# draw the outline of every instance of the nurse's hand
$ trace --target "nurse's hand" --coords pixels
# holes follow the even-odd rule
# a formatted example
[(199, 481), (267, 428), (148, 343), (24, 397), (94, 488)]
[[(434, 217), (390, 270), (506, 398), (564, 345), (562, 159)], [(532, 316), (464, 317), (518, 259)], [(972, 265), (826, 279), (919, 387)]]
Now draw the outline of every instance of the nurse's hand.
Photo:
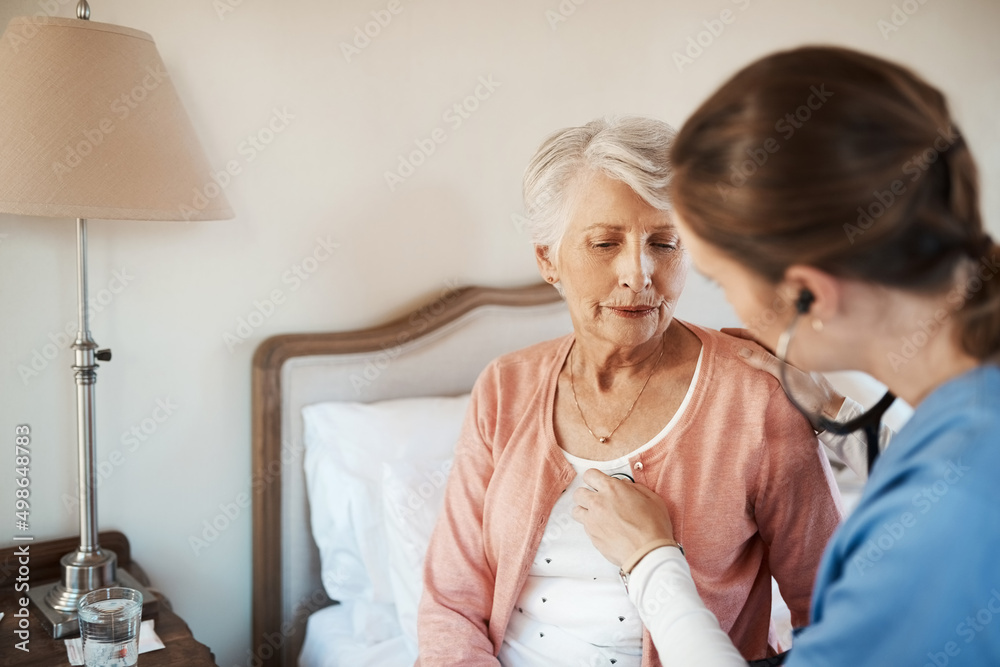
[[(770, 374), (781, 383), (787, 394), (791, 393), (802, 406), (808, 411), (807, 418), (821, 414), (830, 419), (836, 419), (845, 400), (820, 373), (807, 373), (790, 364), (785, 364), (787, 385), (782, 381), (780, 369), (782, 364), (766, 347), (758, 341), (746, 329), (732, 328), (722, 328), (722, 333), (757, 343), (761, 347), (746, 346), (740, 352), (740, 357), (747, 365)], [(813, 423), (813, 427), (818, 429), (818, 424)]]
[(641, 485), (611, 477), (594, 468), (583, 473), (583, 481), (592, 488), (581, 486), (574, 492), (573, 499), (577, 504), (572, 511), (573, 518), (582, 523), (593, 544), (612, 564), (619, 566), (641, 548), (655, 540), (664, 539), (673, 540), (673, 532), (668, 510), (663, 500), (651, 490)]

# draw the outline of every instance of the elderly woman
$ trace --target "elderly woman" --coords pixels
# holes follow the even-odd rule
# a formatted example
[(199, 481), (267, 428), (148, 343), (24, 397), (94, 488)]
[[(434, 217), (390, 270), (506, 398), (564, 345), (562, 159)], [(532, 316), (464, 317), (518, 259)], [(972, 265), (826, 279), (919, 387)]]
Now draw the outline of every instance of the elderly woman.
[(776, 578), (797, 627), (807, 623), (809, 594), (823, 548), (841, 518), (840, 502), (828, 464), (810, 425), (789, 403), (775, 379), (742, 363), (738, 351), (748, 343), (673, 318), (690, 264), (670, 215), (668, 154), (672, 129), (651, 119), (629, 118), (596, 122), (558, 132), (545, 141), (526, 170), (524, 192), (540, 272), (566, 299), (575, 332), (496, 359), (477, 380), (446, 492), (445, 505), (425, 559), (425, 588), (419, 612), (420, 665), (658, 665), (656, 653), (615, 567), (596, 550), (580, 524), (572, 520), (573, 493), (590, 467), (637, 484), (662, 497), (673, 519), (673, 537), (682, 544), (700, 594), (746, 659), (762, 659), (779, 649), (770, 630), (771, 577)]

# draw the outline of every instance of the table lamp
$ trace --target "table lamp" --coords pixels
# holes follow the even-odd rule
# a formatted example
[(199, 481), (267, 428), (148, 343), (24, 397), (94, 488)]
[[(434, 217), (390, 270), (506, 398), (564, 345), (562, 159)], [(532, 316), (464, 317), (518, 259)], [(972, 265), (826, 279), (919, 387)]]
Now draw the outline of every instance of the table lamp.
[(89, 21), (90, 9), (86, 0), (79, 1), (76, 19), (29, 17), (11, 19), (0, 43), (0, 213), (77, 219), (78, 332), (73, 346), (76, 389), (80, 525), (80, 547), (61, 559), (61, 581), (31, 590), (32, 601), (42, 615), (43, 623), (57, 639), (77, 632), (76, 605), (89, 590), (114, 585), (139, 586), (127, 572), (117, 569), (115, 554), (98, 544), (95, 454), (94, 393), (97, 362), (111, 360), (110, 350), (98, 350), (88, 328), (87, 219), (148, 220), (214, 220), (234, 217), (218, 184), (150, 35), (133, 29)]

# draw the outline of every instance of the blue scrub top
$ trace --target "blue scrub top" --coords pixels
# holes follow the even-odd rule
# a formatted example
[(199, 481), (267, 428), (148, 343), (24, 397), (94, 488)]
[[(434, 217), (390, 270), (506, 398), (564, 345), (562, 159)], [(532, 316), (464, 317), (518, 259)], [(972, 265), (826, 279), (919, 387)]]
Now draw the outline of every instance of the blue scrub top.
[(828, 665), (927, 666), (1000, 665), (1000, 366), (985, 365), (947, 382), (925, 399), (877, 462), (856, 510), (835, 533), (820, 564), (812, 605), (812, 624), (797, 634), (787, 663), (788, 667)]

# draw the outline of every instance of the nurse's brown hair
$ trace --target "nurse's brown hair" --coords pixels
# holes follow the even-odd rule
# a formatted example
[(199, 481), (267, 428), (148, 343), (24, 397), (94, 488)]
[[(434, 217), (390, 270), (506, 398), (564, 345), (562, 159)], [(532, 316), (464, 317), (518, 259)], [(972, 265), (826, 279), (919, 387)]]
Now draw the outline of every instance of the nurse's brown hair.
[(791, 264), (811, 265), (838, 276), (925, 293), (948, 292), (960, 345), (975, 358), (984, 359), (1000, 354), (1000, 248), (986, 236), (980, 214), (977, 168), (966, 142), (953, 122), (944, 95), (908, 69), (862, 53), (835, 47), (807, 47), (770, 55), (742, 69), (696, 110), (675, 138), (670, 155), (674, 170), (671, 193), (677, 212), (698, 236), (770, 281), (777, 283)]

